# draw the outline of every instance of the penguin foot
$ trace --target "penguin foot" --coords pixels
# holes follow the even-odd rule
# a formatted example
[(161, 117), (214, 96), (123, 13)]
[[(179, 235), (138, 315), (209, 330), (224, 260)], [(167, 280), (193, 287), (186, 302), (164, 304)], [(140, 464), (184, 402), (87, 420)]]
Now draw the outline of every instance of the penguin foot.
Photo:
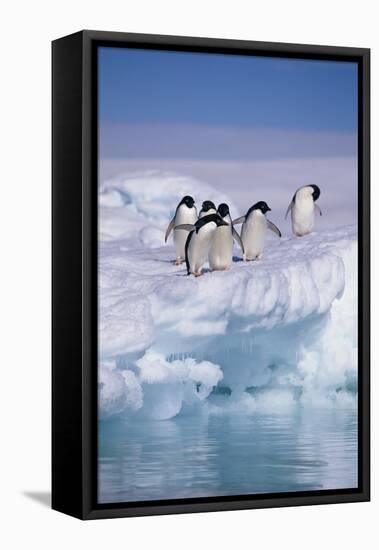
[(179, 258), (176, 258), (175, 265), (178, 266), (182, 264), (182, 260), (179, 256)]

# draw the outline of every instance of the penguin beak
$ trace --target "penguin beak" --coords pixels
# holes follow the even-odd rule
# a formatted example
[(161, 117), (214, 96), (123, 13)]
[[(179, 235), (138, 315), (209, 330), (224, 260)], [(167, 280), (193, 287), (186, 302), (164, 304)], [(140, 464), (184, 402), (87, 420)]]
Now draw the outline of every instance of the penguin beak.
[(271, 211), (272, 209), (268, 207), (267, 210), (267, 211)]
[(221, 225), (226, 226), (230, 225), (229, 224), (223, 220), (221, 221)]

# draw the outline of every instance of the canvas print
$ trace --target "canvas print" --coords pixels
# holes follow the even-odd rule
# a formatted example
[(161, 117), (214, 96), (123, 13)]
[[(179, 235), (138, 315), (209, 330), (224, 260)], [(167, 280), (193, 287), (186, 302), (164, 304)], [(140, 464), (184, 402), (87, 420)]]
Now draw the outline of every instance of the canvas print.
[(102, 46), (98, 48), (98, 464), (98, 503), (108, 504), (247, 495), (296, 493), (357, 488), (358, 484), (357, 433), (358, 352), (357, 329), (358, 307), (357, 216), (358, 64), (342, 61), (175, 51)]

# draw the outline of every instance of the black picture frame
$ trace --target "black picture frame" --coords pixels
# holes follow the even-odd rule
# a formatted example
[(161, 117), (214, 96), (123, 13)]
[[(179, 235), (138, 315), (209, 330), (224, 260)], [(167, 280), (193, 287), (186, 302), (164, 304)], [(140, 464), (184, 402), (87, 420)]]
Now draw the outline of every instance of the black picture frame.
[[(52, 362), (52, 508), (81, 519), (89, 519), (290, 506), (366, 501), (370, 498), (370, 205), (370, 49), (293, 44), (93, 31), (85, 30), (52, 42), (52, 142), (53, 219)], [(358, 449), (359, 485), (357, 489), (335, 490), (226, 497), (216, 497), (106, 505), (97, 504), (96, 492), (97, 470), (97, 227), (97, 71), (96, 52), (99, 45), (122, 46), (153, 49), (310, 59), (347, 60), (359, 63), (358, 163), (359, 177), (358, 223), (359, 233), (359, 316)]]

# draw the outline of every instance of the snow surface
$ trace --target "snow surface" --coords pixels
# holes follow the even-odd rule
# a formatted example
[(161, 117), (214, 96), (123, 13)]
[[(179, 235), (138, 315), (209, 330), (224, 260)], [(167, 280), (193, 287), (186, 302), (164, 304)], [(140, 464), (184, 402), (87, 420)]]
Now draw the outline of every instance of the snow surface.
[(196, 180), (172, 174), (152, 171), (125, 175), (103, 182), (100, 187), (99, 314), (99, 393), (100, 411), (103, 418), (119, 415), (140, 415), (158, 419), (172, 418), (178, 414), (277, 411), (299, 406), (331, 407), (356, 407), (357, 346), (357, 230), (354, 225), (298, 238), (268, 239), (262, 261), (243, 263), (237, 247), (232, 268), (226, 272), (207, 272), (201, 278), (187, 277), (185, 266), (175, 266), (172, 239), (164, 246), (164, 233), (179, 201), (185, 193), (193, 195), (199, 208), (204, 199), (229, 203), (233, 218), (240, 214), (227, 196)]

